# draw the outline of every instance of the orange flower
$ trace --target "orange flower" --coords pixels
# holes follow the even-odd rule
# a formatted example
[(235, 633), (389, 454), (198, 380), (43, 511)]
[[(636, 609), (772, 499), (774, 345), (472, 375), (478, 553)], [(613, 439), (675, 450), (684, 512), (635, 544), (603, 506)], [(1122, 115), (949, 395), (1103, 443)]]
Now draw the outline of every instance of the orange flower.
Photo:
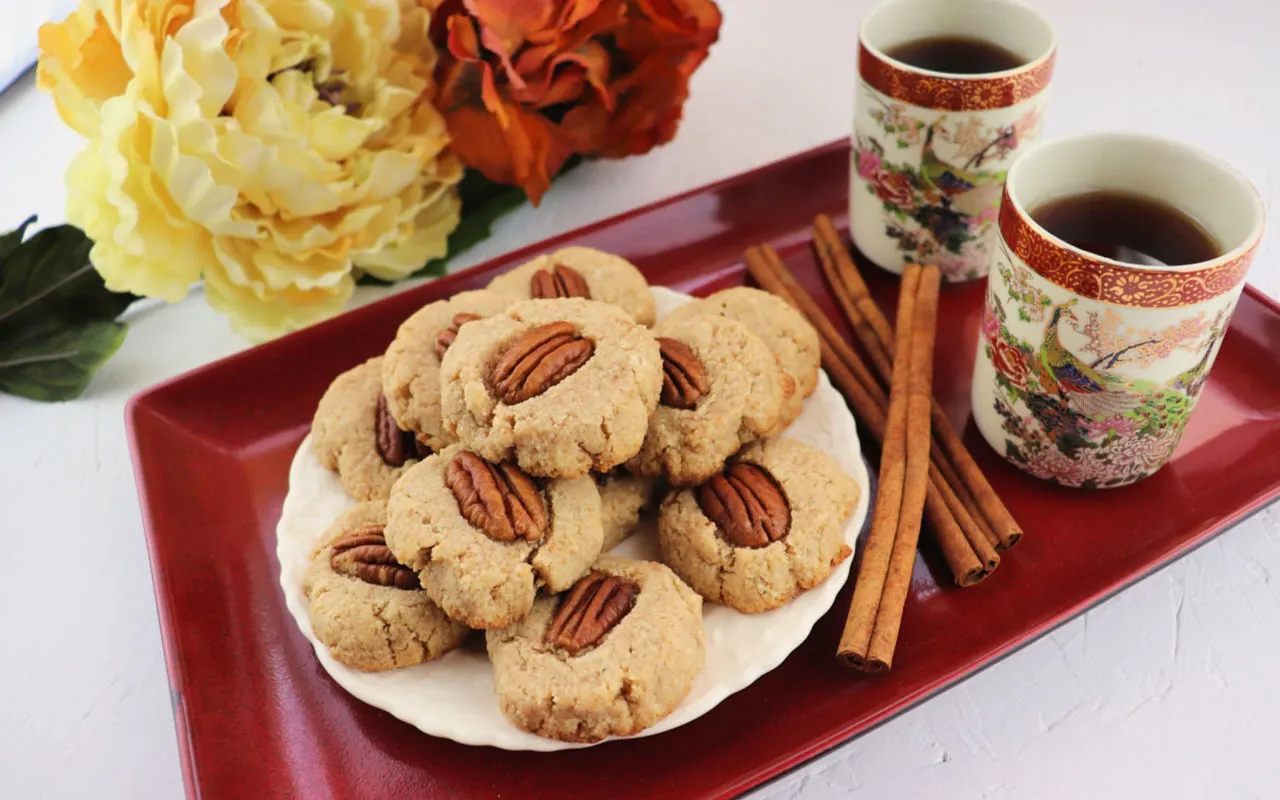
[(722, 15), (711, 0), (419, 0), (437, 11), (433, 37), (442, 48), (440, 102), (458, 156), (493, 181), (520, 186), (536, 204), (566, 160), (573, 155), (619, 157), (642, 153), (673, 138), (688, 94), (688, 80), (717, 38)]

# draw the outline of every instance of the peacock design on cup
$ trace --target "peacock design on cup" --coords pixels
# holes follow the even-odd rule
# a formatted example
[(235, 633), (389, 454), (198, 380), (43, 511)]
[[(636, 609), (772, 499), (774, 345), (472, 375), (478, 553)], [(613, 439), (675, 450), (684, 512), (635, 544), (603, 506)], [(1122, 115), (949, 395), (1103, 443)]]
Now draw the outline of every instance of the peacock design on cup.
[[(1019, 306), (1021, 326), (1043, 320), (1037, 347), (1011, 332), (1005, 306), (991, 287), (983, 323), (984, 352), (996, 370), (995, 408), (1007, 436), (1004, 455), (1032, 474), (1074, 487), (1101, 488), (1129, 484), (1155, 471), (1167, 461), (1181, 437), (1225, 329), (1229, 308), (1220, 309), (1212, 319), (1204, 310), (1161, 330), (1136, 330), (1124, 325), (1121, 316), (1104, 308), (1079, 314), (1077, 297), (1057, 303), (1010, 291), (1006, 299)], [(1195, 362), (1164, 381), (1134, 375), (1178, 352), (1195, 354)], [(999, 273), (1010, 278), (1009, 266), (1000, 264)]]

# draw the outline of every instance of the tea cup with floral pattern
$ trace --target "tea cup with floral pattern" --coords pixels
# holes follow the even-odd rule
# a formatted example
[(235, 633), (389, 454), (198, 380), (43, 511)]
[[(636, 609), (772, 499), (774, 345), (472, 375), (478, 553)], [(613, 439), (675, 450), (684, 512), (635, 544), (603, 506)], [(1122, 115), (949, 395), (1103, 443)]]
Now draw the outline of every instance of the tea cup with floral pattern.
[[(1039, 136), (1055, 55), (1055, 40), (1049, 23), (1039, 14), (1011, 0), (891, 0), (873, 9), (862, 22), (859, 37), (859, 79), (856, 96), (849, 213), (853, 243), (869, 260), (885, 269), (899, 274), (907, 263), (938, 264), (946, 281), (962, 281), (986, 276), (996, 239), (995, 224), (1005, 175), (1019, 152)], [(889, 54), (906, 44), (939, 38), (985, 41), (1014, 56), (1019, 66), (995, 72), (975, 73), (942, 72), (911, 65)]]

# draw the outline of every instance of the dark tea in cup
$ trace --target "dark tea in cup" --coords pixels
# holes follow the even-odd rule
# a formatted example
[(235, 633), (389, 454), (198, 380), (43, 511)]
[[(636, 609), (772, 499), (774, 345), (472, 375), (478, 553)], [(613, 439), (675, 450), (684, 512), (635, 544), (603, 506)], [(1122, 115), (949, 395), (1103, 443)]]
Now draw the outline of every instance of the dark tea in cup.
[(1053, 235), (1081, 249), (1112, 260), (1139, 266), (1182, 266), (1208, 261), (1222, 254), (1222, 248), (1204, 226), (1188, 214), (1167, 203), (1135, 193), (1107, 190), (1071, 195), (1047, 201), (1029, 209), (1031, 218)]
[(962, 36), (934, 36), (909, 41), (886, 50), (886, 55), (911, 67), (935, 72), (955, 74), (978, 74), (1000, 72), (1020, 67), (1026, 63), (1026, 59), (996, 44), (975, 38)]

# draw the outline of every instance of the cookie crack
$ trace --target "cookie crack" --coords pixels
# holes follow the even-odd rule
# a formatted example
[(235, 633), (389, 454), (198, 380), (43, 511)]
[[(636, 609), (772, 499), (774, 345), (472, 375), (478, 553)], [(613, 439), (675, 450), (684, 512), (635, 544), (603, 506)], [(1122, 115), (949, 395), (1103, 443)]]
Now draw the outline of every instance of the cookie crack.
[(788, 536), (783, 540), (784, 549), (787, 555), (787, 566), (793, 585), (801, 589), (811, 588), (804, 585), (804, 581), (797, 570), (798, 562), (797, 554), (793, 544)]
[(389, 602), (388, 600), (381, 603), (370, 603), (370, 609), (374, 617), (382, 625), (383, 631), (383, 641), (388, 653), (391, 662), (397, 666), (400, 666), (400, 661), (397, 657), (396, 651), (392, 643), (391, 622), (383, 615)]

